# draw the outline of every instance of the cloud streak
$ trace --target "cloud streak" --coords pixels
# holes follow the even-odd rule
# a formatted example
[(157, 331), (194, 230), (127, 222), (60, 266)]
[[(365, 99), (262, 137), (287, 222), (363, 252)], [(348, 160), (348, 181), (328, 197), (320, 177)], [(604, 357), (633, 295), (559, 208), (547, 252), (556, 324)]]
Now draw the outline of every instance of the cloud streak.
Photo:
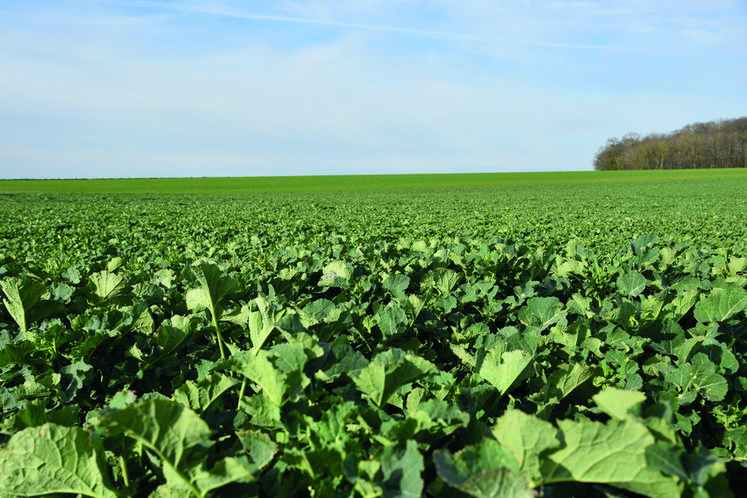
[(421, 38), (460, 42), (474, 42), (479, 41), (486, 42), (569, 49), (594, 50), (624, 50), (624, 48), (610, 45), (598, 44), (582, 44), (545, 41), (532, 41), (517, 39), (505, 39), (498, 37), (485, 37), (462, 32), (453, 32), (413, 28), (390, 25), (370, 24), (300, 17), (272, 15), (239, 11), (223, 8), (217, 8), (212, 5), (189, 5), (152, 1), (139, 1), (130, 3), (138, 6), (194, 14), (204, 14), (226, 18), (279, 23), (303, 24), (339, 28), (347, 28), (368, 31), (378, 31), (401, 34)]

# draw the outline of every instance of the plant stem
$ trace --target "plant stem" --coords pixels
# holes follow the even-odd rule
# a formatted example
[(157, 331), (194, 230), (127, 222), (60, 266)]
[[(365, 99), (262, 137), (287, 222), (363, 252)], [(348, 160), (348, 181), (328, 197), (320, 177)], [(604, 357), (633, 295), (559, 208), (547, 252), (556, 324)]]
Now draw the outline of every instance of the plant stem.
[(245, 393), (247, 381), (246, 376), (242, 381), (241, 387), (239, 393), (237, 406), (237, 410), (239, 410), (241, 405), (241, 401), (243, 398)]
[(226, 358), (226, 355), (224, 342), (218, 322), (217, 318), (214, 312), (211, 312), (212, 319), (213, 323), (216, 333), (218, 343), (221, 356), (222, 360)]
[(119, 460), (120, 460), (120, 464), (122, 471), (122, 475), (125, 487), (129, 487), (130, 485), (129, 477), (127, 467), (126, 461), (124, 457), (125, 456), (120, 455)]

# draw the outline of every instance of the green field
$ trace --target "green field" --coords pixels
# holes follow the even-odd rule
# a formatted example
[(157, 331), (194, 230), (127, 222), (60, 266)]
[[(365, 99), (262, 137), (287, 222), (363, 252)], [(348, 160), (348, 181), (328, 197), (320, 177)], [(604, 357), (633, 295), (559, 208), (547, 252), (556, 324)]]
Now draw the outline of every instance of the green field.
[(113, 180), (0, 181), (0, 496), (249, 496), (466, 496), (713, 497), (744, 496), (747, 444), (747, 173), (743, 170), (702, 171)]
[(543, 185), (572, 184), (668, 182), (672, 181), (722, 179), (744, 179), (747, 175), (747, 169), (719, 169), (715, 170), (563, 172), (507, 173), (367, 175), (213, 178), (85, 179), (59, 180), (0, 180), (0, 193), (193, 193), (233, 193), (314, 192), (400, 190), (492, 186)]

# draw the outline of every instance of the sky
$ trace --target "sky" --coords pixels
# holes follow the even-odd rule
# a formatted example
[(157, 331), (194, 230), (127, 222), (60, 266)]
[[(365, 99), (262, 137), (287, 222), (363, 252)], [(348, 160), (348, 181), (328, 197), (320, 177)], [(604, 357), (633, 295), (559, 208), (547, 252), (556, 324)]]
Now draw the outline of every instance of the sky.
[(602, 1), (462, 0), (250, 0), (0, 0), (0, 178), (89, 178), (501, 172), (591, 170), (594, 156), (608, 139), (630, 133), (668, 133), (691, 123), (747, 116), (747, 0), (606, 0)]

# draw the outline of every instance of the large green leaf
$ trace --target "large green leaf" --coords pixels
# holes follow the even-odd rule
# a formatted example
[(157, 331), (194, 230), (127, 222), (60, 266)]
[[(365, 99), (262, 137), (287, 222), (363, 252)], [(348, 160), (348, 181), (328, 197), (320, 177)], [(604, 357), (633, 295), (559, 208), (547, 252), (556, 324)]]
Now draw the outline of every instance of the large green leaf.
[(238, 281), (224, 275), (217, 265), (204, 262), (193, 270), (199, 286), (188, 291), (185, 297), (187, 307), (195, 312), (206, 308), (210, 312), (215, 330), (222, 359), (226, 357), (225, 345), (219, 323), (223, 309), (220, 303), (224, 297), (238, 288)]
[(78, 361), (64, 367), (60, 371), (60, 392), (62, 400), (66, 403), (71, 403), (79, 391), (89, 384), (92, 373), (92, 366), (82, 361)]
[(684, 406), (693, 402), (698, 394), (711, 401), (720, 401), (724, 399), (728, 391), (728, 384), (726, 379), (717, 372), (717, 367), (705, 353), (698, 353), (693, 356), (692, 361), (676, 367), (672, 367), (664, 376), (665, 381), (674, 385), (679, 396), (680, 404)]
[(285, 312), (272, 309), (266, 299), (262, 296), (258, 296), (253, 301), (257, 308), (249, 313), (248, 327), (252, 344), (252, 349), (255, 354), (265, 345), (275, 327), (275, 325)]
[(333, 322), (339, 318), (341, 311), (332, 301), (322, 298), (313, 301), (307, 304), (299, 313), (301, 316), (302, 322), (307, 328), (318, 323)]
[(694, 452), (689, 454), (681, 447), (674, 447), (661, 442), (647, 448), (646, 454), (649, 467), (653, 470), (659, 470), (664, 473), (673, 476), (686, 483), (694, 491), (692, 495), (697, 496), (727, 498), (734, 496), (725, 475), (725, 464), (713, 453), (703, 446), (699, 446)]
[(684, 343), (686, 339), (684, 331), (676, 321), (668, 320), (661, 324), (657, 324), (645, 330), (644, 333), (653, 340), (647, 346), (658, 352), (672, 356), (677, 356), (679, 347)]
[(544, 459), (544, 455), (561, 444), (557, 436), (557, 429), (550, 423), (517, 410), (511, 409), (498, 419), (493, 429), (493, 433), (500, 444), (511, 452), (519, 467), (520, 474), (526, 478), (532, 487), (540, 486), (543, 481), (542, 463)]
[(204, 496), (194, 481), (204, 472), (200, 468), (204, 461), (204, 453), (213, 443), (210, 439), (212, 432), (206, 423), (194, 412), (180, 403), (162, 399), (153, 399), (131, 405), (123, 409), (108, 413), (100, 420), (100, 426), (108, 430), (110, 435), (123, 434), (134, 439), (154, 453), (164, 466), (164, 475), (168, 485), (174, 489), (180, 489), (198, 496)]
[(729, 319), (738, 313), (747, 309), (747, 291), (737, 285), (727, 285), (729, 286), (718, 288), (714, 288), (707, 298), (703, 299), (695, 305), (694, 314), (696, 320), (703, 322), (721, 322)]
[(377, 324), (385, 339), (389, 339), (398, 336), (407, 330), (408, 320), (404, 310), (395, 302), (392, 302), (379, 311), (375, 317)]
[(235, 354), (225, 364), (232, 370), (244, 376), (261, 387), (266, 396), (277, 406), (282, 406), (293, 392), (299, 390), (308, 385), (309, 380), (303, 373), (304, 365), (308, 358), (302, 346), (298, 345), (284, 344), (282, 348), (276, 352), (261, 350), (256, 354), (250, 351), (242, 351)]
[(574, 391), (592, 379), (598, 373), (598, 367), (589, 367), (580, 363), (562, 364), (558, 366), (552, 371), (544, 388), (535, 395), (537, 400), (551, 407), (555, 405), (567, 397)]
[(186, 294), (186, 302), (189, 309), (194, 311), (198, 311), (202, 309), (208, 309), (215, 319), (219, 319), (222, 312), (221, 301), (225, 296), (237, 289), (239, 283), (235, 279), (225, 276), (218, 266), (212, 263), (203, 263), (193, 270), (199, 286), (189, 290)]
[(408, 439), (404, 449), (396, 446), (390, 446), (385, 448), (379, 459), (381, 463), (381, 469), (383, 476), (381, 483), (384, 493), (384, 497), (392, 498), (396, 497), (401, 498), (418, 498), (422, 496), (424, 482), (421, 475), (424, 468), (423, 458), (418, 449), (417, 442)]
[(241, 456), (239, 457), (227, 457), (217, 461), (211, 468), (207, 469), (204, 465), (204, 460), (202, 466), (194, 468), (190, 471), (190, 476), (195, 486), (199, 491), (201, 496), (208, 498), (213, 495), (212, 491), (231, 483), (250, 483), (256, 480), (255, 476), (258, 472), (257, 466), (249, 461), (248, 456)]
[(618, 420), (623, 420), (629, 418), (631, 410), (638, 406), (645, 401), (646, 397), (644, 393), (637, 391), (631, 391), (609, 387), (592, 397), (597, 406), (610, 416)]
[(498, 349), (494, 349), (489, 352), (483, 361), (479, 371), (479, 375), (499, 390), (500, 394), (503, 395), (516, 383), (521, 380), (533, 360), (533, 356), (529, 353), (521, 350), (505, 351)]
[[(407, 417), (408, 429), (412, 429), (412, 434), (420, 437), (426, 434), (434, 435), (434, 437), (443, 437), (452, 433), (461, 428), (466, 428), (470, 419), (469, 414), (460, 410), (457, 406), (436, 398), (421, 402), (417, 399), (419, 394), (425, 393), (421, 387), (416, 390), (411, 390), (407, 400)], [(414, 420), (413, 426), (408, 424)]]
[(638, 296), (640, 294), (646, 289), (647, 281), (641, 273), (634, 271), (632, 271), (619, 276), (616, 282), (618, 290), (623, 294), (630, 297)]
[(664, 475), (656, 470), (650, 470), (646, 455), (647, 449), (655, 443), (655, 439), (642, 423), (629, 418), (622, 421), (613, 419), (605, 424), (587, 420), (574, 421), (561, 419), (558, 423), (564, 446), (548, 455), (542, 466), (543, 480), (545, 484), (560, 482), (580, 482), (606, 484), (654, 498), (668, 498), (681, 495), (681, 489), (676, 478)]
[(336, 287), (344, 289), (348, 289), (350, 286), (350, 281), (353, 274), (353, 269), (351, 265), (344, 261), (334, 261), (323, 267), (323, 274), (318, 282), (318, 286), (323, 287)]
[(506, 468), (491, 468), (474, 475), (460, 484), (457, 488), (470, 496), (477, 498), (532, 498), (537, 496), (535, 492), (528, 487), (526, 479), (516, 475)]
[(236, 380), (219, 373), (213, 373), (199, 382), (187, 381), (174, 392), (173, 399), (198, 413), (202, 413), (225, 392), (237, 384)]
[(48, 423), (40, 426), (27, 428), (13, 435), (6, 447), (0, 449), (0, 494), (31, 496), (47, 495), (53, 493), (68, 493), (100, 498), (120, 496), (113, 490), (104, 460), (104, 451), (101, 441), (95, 435), (84, 429), (77, 427), (63, 427)]
[(462, 280), (463, 276), (462, 274), (453, 270), (445, 268), (437, 268), (432, 270), (422, 279), (421, 284), (432, 285), (441, 295), (449, 295), (454, 287)]
[(39, 301), (46, 289), (43, 283), (39, 281), (26, 278), (22, 279), (12, 278), (6, 278), (0, 281), (0, 285), (5, 295), (3, 301), (6, 308), (10, 314), (22, 331), (26, 331), (29, 327), (33, 320), (32, 314), (32, 310)]
[(169, 354), (178, 348), (180, 344), (186, 340), (193, 332), (197, 325), (197, 320), (193, 317), (186, 317), (179, 315), (176, 315), (164, 320), (156, 331), (152, 339), (158, 348), (157, 356), (161, 356)]
[(377, 406), (383, 406), (397, 389), (404, 384), (411, 382), (428, 374), (436, 371), (435, 365), (418, 356), (395, 348), (376, 355), (367, 366), (358, 372), (354, 379), (359, 390), (370, 397)]
[(530, 490), (525, 479), (519, 476), (519, 466), (511, 452), (492, 439), (485, 439), (476, 445), (470, 446), (453, 455), (446, 449), (435, 451), (433, 458), (439, 476), (448, 484), (476, 498), (494, 498), (505, 497), (528, 498), (534, 496), (534, 492)]
[(237, 432), (237, 435), (242, 445), (251, 458), (255, 465), (260, 468), (267, 466), (278, 452), (278, 445), (266, 434), (260, 432), (250, 431)]
[(405, 296), (405, 292), (408, 287), (410, 283), (410, 278), (406, 275), (398, 274), (388, 276), (383, 280), (382, 285), (383, 288), (389, 291), (396, 297), (401, 298)]
[(566, 314), (563, 310), (559, 299), (555, 297), (532, 297), (527, 303), (519, 312), (519, 318), (524, 324), (537, 327), (542, 330), (564, 319)]
[(124, 291), (126, 282), (125, 278), (121, 275), (118, 275), (105, 270), (100, 272), (95, 273), (89, 276), (89, 286), (91, 290), (91, 295), (95, 304), (100, 304), (117, 296)]

